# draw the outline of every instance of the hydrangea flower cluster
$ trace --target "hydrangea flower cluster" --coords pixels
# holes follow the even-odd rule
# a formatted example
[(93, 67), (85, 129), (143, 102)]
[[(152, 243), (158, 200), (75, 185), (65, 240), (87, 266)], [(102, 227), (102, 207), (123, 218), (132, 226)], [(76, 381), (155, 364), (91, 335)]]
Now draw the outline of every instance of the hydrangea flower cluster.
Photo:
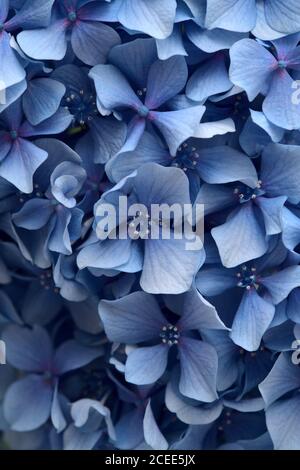
[[(300, 449), (300, 242), (300, 9), (298, 0), (0, 0), (0, 352), (0, 447), (14, 449), (102, 449), (204, 450), (209, 449)], [(197, 205), (204, 207), (202, 243), (195, 249), (187, 249), (187, 239), (178, 237), (176, 221), (141, 213), (116, 219), (104, 238), (99, 235), (100, 215), (108, 204), (118, 211), (123, 200), (130, 204), (191, 206), (185, 220), (192, 228), (197, 224)], [(124, 228), (134, 227), (132, 238), (120, 236)], [(167, 221), (173, 236), (168, 239), (162, 235)]]

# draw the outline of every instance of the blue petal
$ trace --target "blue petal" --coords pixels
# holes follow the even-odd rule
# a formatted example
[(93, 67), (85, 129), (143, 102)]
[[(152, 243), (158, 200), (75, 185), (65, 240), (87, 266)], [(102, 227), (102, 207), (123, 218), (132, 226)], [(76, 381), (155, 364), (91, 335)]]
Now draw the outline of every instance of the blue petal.
[(284, 208), (282, 215), (283, 216), (282, 221), (283, 227), (282, 232), (282, 239), (284, 244), (289, 250), (293, 250), (300, 242), (300, 219), (292, 212), (286, 208)]
[(118, 449), (131, 449), (135, 448), (140, 444), (143, 439), (143, 410), (138, 408), (128, 412), (122, 414), (120, 420), (116, 424), (115, 429), (116, 433), (116, 437), (115, 444)]
[(124, 123), (117, 120), (109, 117), (104, 119), (98, 118), (94, 119), (90, 122), (91, 134), (94, 140), (95, 149), (94, 152), (94, 157), (93, 159), (95, 163), (105, 163), (118, 152), (121, 148), (125, 141), (126, 135), (126, 126)]
[(116, 67), (112, 65), (98, 65), (92, 68), (89, 75), (94, 81), (98, 97), (102, 105), (111, 110), (122, 107), (130, 107), (137, 110), (143, 105), (135, 93), (126, 79)]
[(163, 239), (159, 240), (151, 239), (145, 241), (145, 249), (143, 269), (140, 281), (142, 289), (150, 293), (157, 294), (161, 293), (170, 294), (178, 294), (189, 290), (192, 284), (195, 275), (203, 261), (203, 252), (198, 250), (190, 250), (186, 249), (187, 240), (184, 238), (180, 239)]
[(272, 369), (267, 376), (259, 386), (259, 389), (262, 395), (267, 407), (276, 401), (287, 393), (291, 391), (299, 388), (300, 384), (299, 370), (297, 366), (293, 364), (291, 358), (289, 354), (280, 354), (274, 365)]
[(104, 419), (106, 423), (109, 436), (113, 441), (115, 438), (115, 433), (110, 414), (110, 410), (100, 402), (95, 400), (89, 399), (82, 399), (72, 404), (71, 411), (71, 415), (74, 421), (74, 425), (79, 428), (84, 427), (85, 425), (89, 426), (89, 421), (91, 422), (90, 429), (94, 427), (95, 423), (99, 424)]
[(20, 9), (15, 16), (12, 17), (5, 25), (10, 29), (16, 29), (19, 27), (26, 29), (42, 27), (48, 26), (51, 16), (51, 12), (54, 0), (31, 0), (29, 1), (25, 1)]
[(0, 54), (1, 58), (0, 67), (0, 91), (2, 94), (4, 90), (20, 82), (24, 79), (26, 75), (24, 70), (17, 58), (15, 51), (11, 48), (10, 43), (10, 37), (5, 31), (0, 34)]
[(173, 390), (171, 382), (169, 382), (166, 388), (166, 395), (165, 399), (168, 410), (176, 414), (179, 420), (186, 424), (195, 425), (203, 425), (211, 423), (217, 419), (220, 415), (224, 406), (220, 400), (208, 407), (206, 406), (194, 406), (190, 404), (188, 400), (184, 400), (177, 390)]
[(15, 325), (11, 325), (3, 332), (3, 338), (7, 345), (7, 360), (15, 367), (24, 370), (34, 372), (40, 372), (45, 371), (51, 366), (52, 358), (52, 345), (48, 333), (44, 329), (37, 325), (36, 324), (33, 330)]
[(196, 132), (201, 119), (205, 110), (204, 106), (195, 106), (193, 107), (174, 111), (166, 112), (160, 112), (150, 111), (150, 118), (159, 129), (163, 135), (170, 149), (171, 155), (175, 156), (178, 148), (184, 141), (193, 136)]
[(213, 95), (227, 91), (232, 87), (232, 83), (229, 79), (227, 70), (225, 64), (225, 56), (217, 54), (215, 56), (209, 59), (199, 66), (196, 71), (192, 75), (187, 84), (186, 91), (187, 96), (192, 100), (200, 102), (205, 100)]
[(42, 376), (33, 375), (29, 375), (14, 383), (8, 388), (4, 401), (4, 413), (6, 420), (10, 423), (11, 429), (19, 432), (30, 431), (38, 428), (46, 422), (50, 415), (53, 391), (50, 385), (44, 380)]
[(89, 245), (81, 249), (77, 259), (77, 262), (80, 269), (87, 267), (92, 267), (108, 269), (117, 267), (128, 262), (131, 252), (131, 240), (112, 240), (108, 239), (108, 240), (103, 241)]
[(0, 93), (5, 95), (5, 99), (0, 99), (0, 113), (2, 113), (5, 109), (19, 99), (20, 97), (25, 91), (27, 87), (27, 81), (24, 79), (18, 83), (9, 87), (5, 89), (5, 91), (1, 89), (1, 85), (0, 88)]
[(59, 376), (65, 373), (82, 367), (88, 364), (103, 354), (102, 348), (92, 348), (84, 346), (80, 344), (74, 340), (69, 340), (62, 344), (57, 350), (54, 357), (53, 366), (55, 371)]
[(290, 130), (299, 128), (300, 108), (298, 102), (293, 99), (293, 94), (295, 93), (295, 89), (293, 86), (294, 81), (286, 70), (278, 69), (273, 76), (269, 91), (263, 103), (263, 111), (268, 119), (273, 123), (279, 127)]
[(275, 311), (275, 307), (258, 295), (255, 289), (251, 289), (250, 291), (245, 293), (234, 319), (230, 336), (234, 342), (243, 348), (249, 351), (255, 351), (259, 348), (262, 337), (272, 321)]
[(23, 107), (25, 115), (32, 125), (36, 125), (52, 116), (57, 111), (66, 90), (64, 86), (58, 81), (47, 78), (39, 78), (29, 81), (26, 93), (23, 96)]
[(110, 49), (120, 43), (120, 38), (117, 32), (109, 26), (93, 21), (79, 21), (73, 28), (71, 37), (71, 41), (74, 52), (79, 59), (86, 64), (93, 66), (97, 64), (105, 63)]
[(164, 450), (168, 449), (168, 443), (163, 435), (160, 430), (153, 414), (151, 406), (151, 401), (149, 400), (146, 408), (143, 422), (144, 436), (146, 442), (152, 449), (159, 450)]
[(171, 35), (164, 39), (160, 39), (156, 40), (157, 50), (158, 56), (160, 60), (165, 60), (175, 55), (186, 56), (188, 55), (184, 47), (180, 25), (175, 24)]
[(64, 417), (59, 400), (58, 390), (57, 383), (54, 391), (52, 404), (51, 409), (51, 418), (53, 425), (57, 431), (59, 433), (63, 431), (66, 426), (67, 423)]
[(64, 433), (63, 440), (63, 450), (73, 451), (92, 450), (95, 446), (103, 434), (103, 430), (99, 430), (92, 432), (84, 432), (77, 428), (71, 424)]
[(8, 15), (10, 4), (9, 6), (10, 0), (4, 0), (1, 2), (0, 9), (0, 22), (3, 23), (6, 19)]
[(300, 403), (300, 398), (298, 394), (292, 398), (277, 402), (271, 405), (266, 411), (266, 418), (267, 426), (274, 444), (276, 450), (298, 450), (300, 447)]
[(161, 344), (149, 347), (138, 348), (130, 352), (127, 359), (125, 367), (125, 378), (127, 382), (133, 383), (139, 385), (151, 384), (156, 382), (163, 374), (166, 369), (169, 349), (167, 345)]
[(270, 198), (260, 197), (256, 199), (256, 203), (260, 208), (262, 212), (267, 235), (273, 235), (279, 233), (281, 233), (282, 229), (282, 213), (283, 207), (286, 201), (286, 196), (282, 196), (275, 198)]
[[(251, 101), (260, 93), (266, 91), (270, 81), (273, 70), (277, 67), (277, 62), (274, 56), (260, 44), (254, 40), (250, 39), (243, 39), (234, 44), (230, 50), (231, 63), (229, 71), (229, 76), (231, 81), (246, 91), (249, 99)], [(251, 57), (251, 61), (249, 61), (249, 57)]]
[(177, 168), (163, 167), (154, 163), (149, 163), (140, 168), (134, 182), (134, 188), (138, 197), (138, 201), (150, 208), (151, 204), (160, 204), (164, 203), (170, 205), (170, 206), (175, 203), (184, 204), (190, 203), (189, 186), (188, 180), (183, 171)]
[[(0, 294), (0, 320), (2, 324), (7, 322), (10, 323), (15, 323), (21, 325), (23, 322), (19, 316), (12, 302), (7, 294), (3, 291), (1, 291)], [(4, 267), (4, 271), (0, 275), (4, 277), (1, 279), (1, 283), (7, 283), (11, 281), (11, 279), (6, 277), (6, 276), (10, 276), (9, 275), (8, 271), (6, 274), (5, 269), (5, 265)]]
[(213, 305), (212, 305), (199, 294), (195, 288), (184, 294), (183, 313), (177, 325), (182, 331), (207, 329), (220, 330), (226, 329), (225, 325), (218, 316), (217, 312)]
[(128, 344), (134, 344), (148, 340), (155, 339), (159, 339), (160, 329), (168, 323), (162, 315), (158, 304), (153, 296), (143, 292), (134, 292), (125, 297), (114, 301), (102, 300), (99, 305), (99, 311), (100, 317), (104, 325), (105, 331), (110, 341)]
[(24, 31), (18, 34), (17, 40), (22, 50), (30, 57), (37, 60), (59, 60), (63, 59), (66, 53), (67, 49), (66, 28), (67, 26), (64, 20), (54, 21), (48, 28), (46, 28)]
[(283, 195), (288, 197), (291, 202), (298, 203), (300, 199), (300, 190), (298, 176), (300, 169), (300, 163), (298, 151), (299, 147), (295, 145), (270, 144), (265, 149), (262, 155), (262, 162), (260, 175), (262, 182), (262, 187), (267, 193), (269, 197), (274, 197)]
[(215, 184), (226, 183), (236, 181), (240, 181), (253, 188), (257, 185), (258, 179), (255, 167), (252, 162), (247, 156), (236, 150), (227, 146), (217, 146), (200, 149), (197, 169), (202, 179), (208, 183)]
[(236, 273), (231, 270), (222, 268), (205, 268), (201, 269), (197, 275), (195, 280), (197, 288), (203, 295), (208, 296), (213, 296), (218, 295), (231, 288), (236, 286), (237, 282)]
[(185, 86), (188, 75), (188, 71), (185, 59), (181, 56), (175, 56), (163, 61), (159, 60), (152, 65), (149, 72), (147, 83), (147, 91), (145, 101), (145, 105), (150, 109), (155, 109), (160, 107), (164, 103), (178, 94)]
[(105, 168), (106, 173), (111, 181), (116, 182), (127, 176), (143, 165), (151, 162), (166, 165), (170, 162), (170, 154), (153, 135), (147, 132), (144, 132), (135, 149), (136, 150), (119, 153), (108, 161)]
[(124, 0), (121, 5), (118, 16), (120, 23), (121, 23), (128, 28), (133, 30), (140, 31), (158, 39), (163, 39), (169, 36), (172, 31), (175, 18), (176, 8), (176, 0), (169, 0), (166, 2), (161, 2), (161, 0), (152, 0), (151, 6), (147, 0)]
[(51, 187), (51, 191), (56, 200), (58, 201), (66, 207), (69, 208), (75, 207), (76, 203), (75, 197), (79, 192), (82, 187), (84, 182), (86, 178), (86, 173), (84, 169), (80, 166), (74, 163), (68, 162), (64, 162), (57, 166), (53, 172), (50, 179)]
[(36, 230), (46, 225), (50, 218), (54, 210), (54, 207), (51, 201), (47, 199), (31, 199), (25, 203), (23, 207), (18, 212), (13, 215), (13, 221), (16, 226), (29, 230)]
[(300, 20), (299, 5), (297, 0), (265, 0), (265, 11), (266, 19), (268, 23), (274, 30), (279, 31), (285, 33), (289, 33), (298, 32), (300, 28)]
[(231, 187), (206, 184), (202, 184), (202, 185), (196, 199), (195, 203), (204, 204), (204, 211), (205, 215), (211, 213), (216, 212), (221, 209), (225, 209), (236, 205), (236, 197)]
[(210, 345), (201, 341), (185, 337), (180, 339), (179, 352), (180, 356), (181, 372), (179, 385), (179, 389), (182, 394), (190, 398), (206, 402), (212, 402), (217, 399), (216, 384), (217, 376), (218, 358), (215, 349)]
[(290, 266), (278, 272), (267, 277), (262, 277), (261, 282), (267, 289), (275, 305), (276, 305), (285, 299), (292, 290), (297, 287), (300, 287), (300, 266)]
[(255, 0), (208, 0), (207, 5), (205, 25), (210, 29), (217, 28), (221, 28), (233, 31), (248, 32), (255, 26), (256, 18), (256, 13)]
[(271, 138), (273, 142), (278, 142), (282, 139), (284, 134), (284, 129), (280, 128), (268, 121), (263, 113), (250, 109), (250, 112), (252, 120), (255, 124), (263, 129)]
[(198, 48), (205, 52), (210, 53), (225, 49), (229, 49), (234, 43), (241, 39), (245, 36), (244, 34), (230, 31), (227, 31), (223, 29), (215, 29), (209, 30), (203, 29), (196, 24), (192, 22), (188, 22), (186, 28), (186, 33), (191, 42)]
[(225, 224), (219, 226), (212, 229), (211, 233), (217, 245), (223, 265), (229, 268), (234, 267), (253, 259), (258, 258), (266, 252), (268, 247), (265, 234), (263, 229), (256, 217), (255, 211), (251, 201), (230, 215)]
[(207, 330), (203, 335), (204, 339), (215, 347), (218, 355), (218, 365), (217, 386), (217, 390), (223, 391), (227, 389), (232, 386), (237, 379), (239, 375), (239, 352), (236, 346), (231, 339), (227, 331), (221, 331)]
[(68, 127), (72, 121), (72, 115), (67, 110), (63, 108), (59, 108), (57, 112), (49, 118), (45, 120), (39, 124), (35, 126), (31, 126), (31, 124), (27, 121), (22, 125), (19, 132), (22, 137), (29, 137), (41, 135), (48, 135), (60, 133)]
[(109, 55), (109, 61), (114, 65), (129, 79), (130, 83), (134, 83), (138, 87), (142, 89), (146, 87), (148, 74), (151, 66), (157, 59), (155, 43), (154, 39), (144, 39), (140, 38), (130, 42), (122, 44), (113, 48)]

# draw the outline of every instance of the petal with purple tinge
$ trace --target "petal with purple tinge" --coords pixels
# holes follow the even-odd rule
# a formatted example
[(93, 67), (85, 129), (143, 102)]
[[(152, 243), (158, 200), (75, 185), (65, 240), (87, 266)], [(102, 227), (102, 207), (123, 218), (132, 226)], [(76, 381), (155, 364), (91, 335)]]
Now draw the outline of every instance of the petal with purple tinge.
[(40, 427), (46, 422), (50, 415), (51, 406), (53, 394), (53, 389), (45, 380), (42, 376), (34, 375), (29, 375), (13, 383), (8, 389), (5, 396), (3, 405), (5, 418), (10, 424), (12, 430), (21, 432), (34, 430)]
[[(277, 68), (277, 62), (274, 56), (259, 43), (252, 39), (242, 39), (233, 45), (230, 50), (231, 66), (230, 64), (229, 75), (231, 81), (246, 91), (249, 99), (251, 101), (260, 93), (267, 92), (272, 76), (272, 72)], [(251, 57), (251, 61), (249, 61), (249, 57)]]
[(3, 334), (3, 338), (7, 345), (7, 360), (15, 367), (24, 370), (34, 372), (41, 372), (45, 371), (51, 366), (52, 358), (52, 345), (48, 333), (44, 329), (37, 325), (31, 330), (27, 328), (15, 325), (10, 325), (5, 330)]

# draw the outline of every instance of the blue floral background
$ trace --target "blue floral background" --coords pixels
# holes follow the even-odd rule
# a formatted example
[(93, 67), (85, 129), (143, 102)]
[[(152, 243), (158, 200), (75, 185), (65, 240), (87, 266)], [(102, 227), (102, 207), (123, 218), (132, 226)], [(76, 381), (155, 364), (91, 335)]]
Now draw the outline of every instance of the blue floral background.
[[(0, 447), (4, 449), (100, 450), (121, 449), (231, 449), (300, 449), (300, 245), (300, 9), (299, 0), (0, 0), (0, 334), (3, 356), (0, 368)], [(97, 235), (97, 213), (106, 202), (118, 207), (119, 196), (125, 196), (129, 203), (204, 204), (204, 246), (199, 250), (186, 251), (184, 239), (100, 239)]]

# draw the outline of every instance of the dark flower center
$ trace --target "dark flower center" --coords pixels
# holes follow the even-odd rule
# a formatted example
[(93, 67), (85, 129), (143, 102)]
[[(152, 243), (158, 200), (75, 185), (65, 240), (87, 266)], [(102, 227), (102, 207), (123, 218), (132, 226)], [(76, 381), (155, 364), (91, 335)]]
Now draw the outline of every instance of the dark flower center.
[(238, 196), (240, 204), (241, 203), (245, 203), (255, 199), (260, 196), (264, 194), (264, 192), (261, 188), (261, 181), (258, 181), (256, 188), (252, 188), (244, 184), (240, 184), (234, 188), (234, 193)]
[(199, 156), (200, 156), (196, 148), (196, 147), (190, 145), (186, 142), (179, 147), (176, 155), (172, 161), (172, 166), (181, 168), (183, 171), (187, 171), (189, 169), (195, 169), (198, 163)]
[(164, 326), (161, 330), (161, 331), (160, 335), (162, 343), (167, 344), (170, 346), (178, 344), (178, 340), (180, 336), (180, 334), (177, 327), (170, 324), (166, 326)]
[(136, 216), (132, 216), (128, 218), (128, 229), (131, 236), (135, 240), (139, 238), (143, 239), (147, 239), (152, 237), (155, 238), (160, 236), (164, 230), (172, 230), (173, 226), (173, 218), (169, 222), (164, 220), (160, 214), (157, 218), (151, 218), (151, 216), (148, 212), (144, 213), (140, 211), (137, 211)]
[(236, 275), (238, 279), (237, 286), (240, 287), (245, 288), (249, 291), (253, 286), (256, 290), (259, 286), (257, 282), (257, 277), (256, 268), (254, 267), (249, 268), (248, 266), (244, 265), (243, 265), (241, 269)]
[(98, 114), (98, 111), (96, 103), (96, 97), (92, 94), (86, 93), (82, 90), (78, 91), (73, 89), (68, 91), (63, 102), (64, 107), (74, 116), (74, 120), (82, 126), (84, 126), (87, 122), (91, 121), (96, 114)]
[(53, 281), (52, 274), (50, 270), (48, 270), (40, 274), (39, 279), (40, 286), (47, 291), (51, 291), (50, 290), (54, 291), (55, 294), (59, 293), (59, 290), (55, 285)]

